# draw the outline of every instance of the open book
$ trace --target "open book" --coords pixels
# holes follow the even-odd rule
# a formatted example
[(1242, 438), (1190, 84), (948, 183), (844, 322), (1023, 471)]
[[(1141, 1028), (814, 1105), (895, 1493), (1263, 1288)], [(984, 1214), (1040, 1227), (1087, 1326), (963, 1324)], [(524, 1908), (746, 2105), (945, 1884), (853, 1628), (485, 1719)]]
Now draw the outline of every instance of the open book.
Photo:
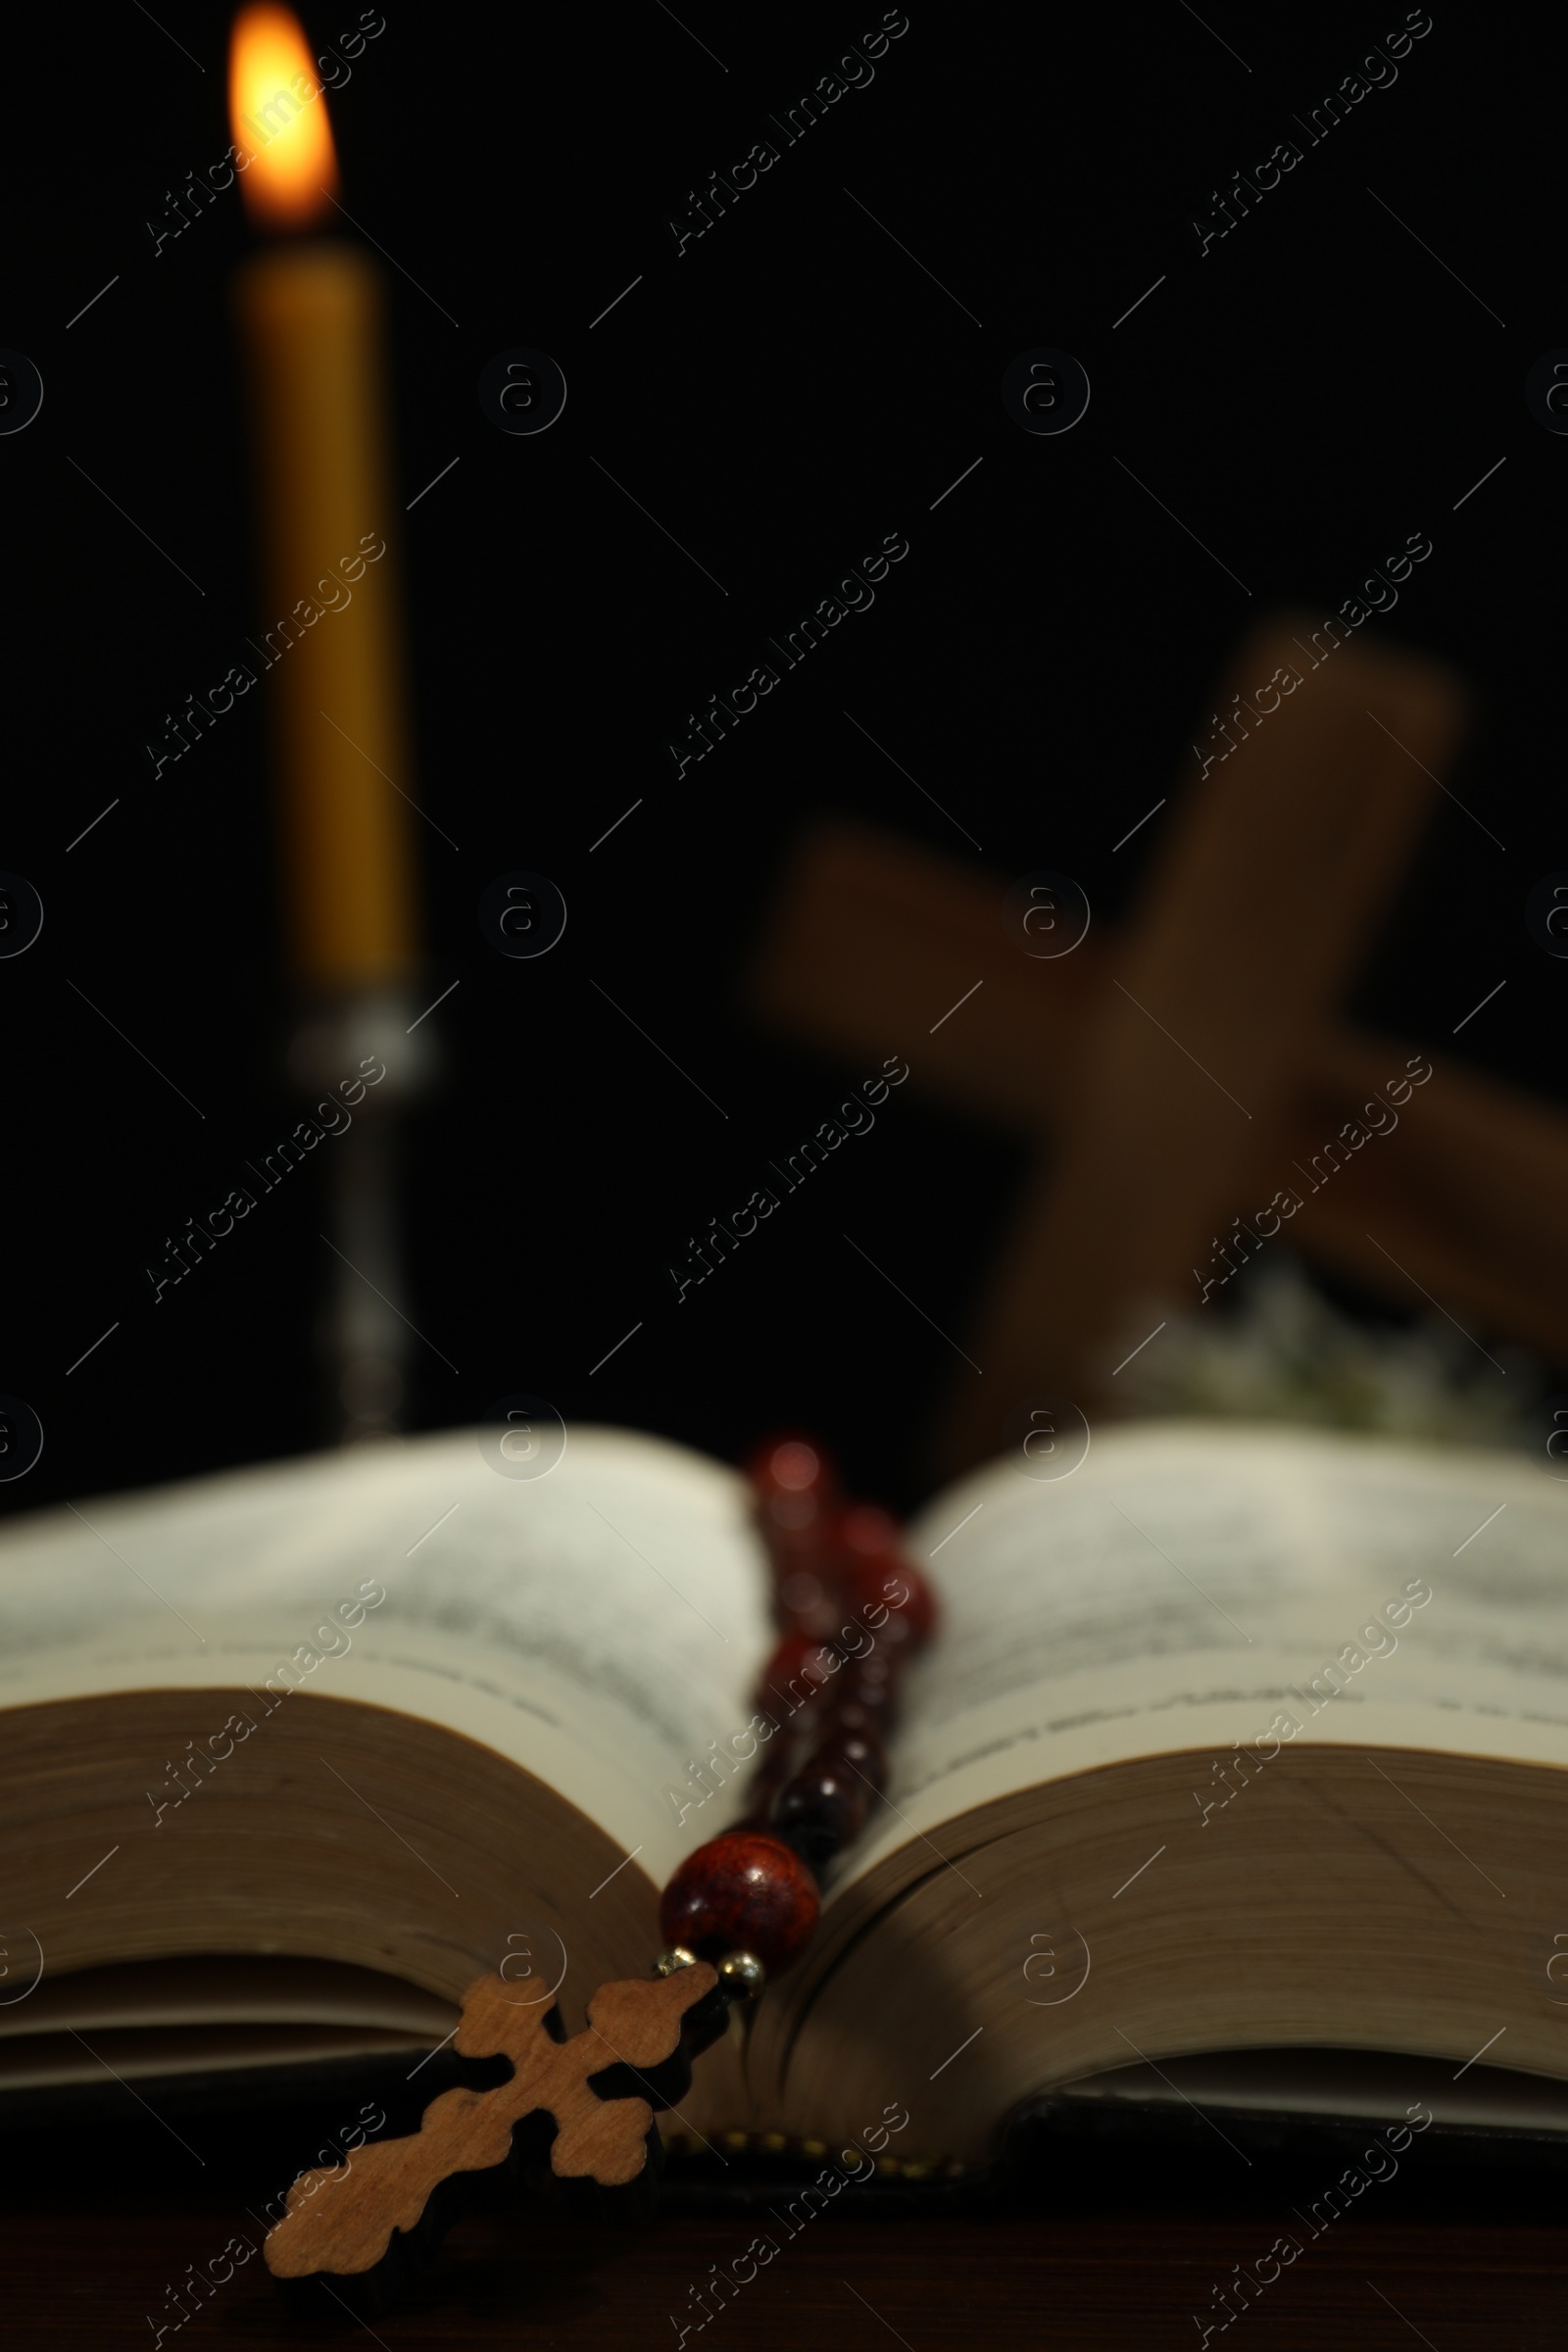
[[(1071, 1477), (1039, 1480), (1004, 1460), (938, 1495), (906, 1534), (945, 1605), (942, 1635), (911, 1673), (886, 1799), (830, 1883), (815, 1941), (739, 2032), (701, 2061), (682, 2125), (842, 2138), (903, 2108), (911, 2149), (975, 2158), (1018, 2100), (1125, 2066), (1141, 2091), (1198, 2053), (1324, 2048), (1423, 2057), (1505, 2113), (1568, 2124), (1568, 1491), (1518, 1456), (1398, 1448), (1360, 1439), (1162, 1422), (1105, 1434)], [(114, 2070), (127, 2082), (187, 2069), (430, 2047), (452, 2030), (462, 1989), (499, 1966), (525, 1999), (559, 1997), (571, 2031), (601, 1980), (645, 1974), (658, 1944), (657, 1892), (680, 1858), (739, 1812), (748, 1757), (763, 1735), (752, 1691), (769, 1642), (765, 1571), (739, 1476), (677, 1446), (620, 1431), (576, 1427), (548, 1476), (498, 1476), (471, 1431), (238, 1473), (12, 1522), (0, 1566), (0, 2092)]]

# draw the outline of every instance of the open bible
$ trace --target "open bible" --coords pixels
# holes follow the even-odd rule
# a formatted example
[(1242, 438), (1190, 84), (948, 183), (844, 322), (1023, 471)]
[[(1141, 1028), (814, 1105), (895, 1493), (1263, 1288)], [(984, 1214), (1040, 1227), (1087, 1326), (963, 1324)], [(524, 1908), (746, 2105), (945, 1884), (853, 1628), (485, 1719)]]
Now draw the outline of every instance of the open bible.
[[(1360, 1438), (1162, 1422), (1112, 1430), (1067, 1477), (1018, 1452), (939, 1494), (906, 1531), (907, 1550), (941, 1592), (943, 1634), (911, 1673), (886, 1798), (828, 1886), (816, 1939), (747, 2023), (704, 2059), (678, 2128), (852, 2137), (878, 2115), (907, 2112), (909, 2147), (978, 2159), (1018, 2101), (1068, 2084), (1091, 2097), (1247, 2078), (1251, 2100), (1320, 2107), (1307, 2052), (1364, 2052), (1426, 2061), (1448, 2111), (1568, 2129), (1568, 1487), (1519, 1456), (1399, 1448)], [(739, 1475), (678, 1446), (621, 1431), (575, 1427), (548, 1476), (499, 1476), (476, 1432), (438, 1435), (14, 1520), (0, 1566), (0, 2095), (117, 2074), (123, 2082), (431, 2048), (452, 2031), (464, 1987), (490, 1968), (577, 2026), (600, 1982), (645, 1974), (659, 1943), (657, 1893), (682, 1856), (740, 1812), (747, 1770), (795, 1701), (754, 1690), (769, 1642), (763, 1561)], [(1243, 2052), (1280, 2052), (1274, 2090)]]

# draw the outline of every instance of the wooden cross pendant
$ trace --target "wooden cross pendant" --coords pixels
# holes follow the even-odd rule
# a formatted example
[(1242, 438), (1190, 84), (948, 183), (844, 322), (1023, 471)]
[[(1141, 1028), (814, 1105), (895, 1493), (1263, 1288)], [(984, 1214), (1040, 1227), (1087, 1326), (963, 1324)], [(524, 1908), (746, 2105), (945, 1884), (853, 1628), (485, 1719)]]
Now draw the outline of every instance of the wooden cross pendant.
[(614, 2211), (644, 2204), (657, 2178), (660, 2144), (652, 2117), (686, 2094), (692, 2058), (722, 2031), (728, 2000), (712, 1967), (699, 1962), (663, 1979), (607, 1983), (591, 1997), (586, 2030), (566, 2039), (558, 2009), (518, 2001), (514, 1986), (493, 1973), (478, 1979), (465, 1994), (454, 2046), (463, 2059), (509, 2059), (511, 2078), (488, 2089), (450, 2087), (431, 2102), (414, 2135), (366, 2145), (338, 2168), (306, 2171), (292, 2183), (285, 2215), (265, 2240), (264, 2257), (274, 2278), (298, 2299), (361, 2312), (386, 2310), (464, 2211), (510, 2196), (529, 2167), (545, 2161), (556, 2182), (591, 2182), (615, 2197)]

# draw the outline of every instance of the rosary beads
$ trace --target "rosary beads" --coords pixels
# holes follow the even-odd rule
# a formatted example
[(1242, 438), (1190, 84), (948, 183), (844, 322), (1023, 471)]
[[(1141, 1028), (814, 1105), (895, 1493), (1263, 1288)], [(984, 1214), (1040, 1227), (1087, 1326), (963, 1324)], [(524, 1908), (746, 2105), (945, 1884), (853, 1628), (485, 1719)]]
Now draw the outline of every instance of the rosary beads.
[(753, 1998), (805, 1951), (820, 1914), (819, 1881), (859, 1832), (888, 1776), (886, 1749), (904, 1666), (936, 1630), (936, 1601), (924, 1578), (898, 1553), (895, 1522), (879, 1508), (846, 1504), (822, 1450), (803, 1438), (786, 1436), (761, 1447), (749, 1464), (755, 1513), (771, 1570), (777, 1641), (760, 1676), (756, 1702), (770, 1728), (742, 1821), (689, 1855), (664, 1888), (659, 1922), (666, 1942), (648, 1979), (607, 1983), (590, 1999), (585, 2030), (567, 2037), (557, 2011), (519, 2002), (499, 1973), (469, 1984), (453, 2040), (458, 2060), (505, 2058), (505, 2081), (450, 2087), (429, 2103), (416, 2132), (358, 2150), (351, 2166), (302, 2172), (263, 2251), (269, 2268), (289, 2295), (327, 2297), (359, 2316), (391, 2308), (461, 2211), (513, 2196), (543, 2167), (561, 2183), (592, 2184), (607, 2213), (647, 2210), (662, 2154), (654, 2115), (676, 2105), (689, 2088), (692, 2061), (723, 2033), (731, 2004)]
[(936, 1631), (936, 1602), (928, 1582), (899, 1554), (896, 1523), (878, 1507), (844, 1504), (828, 1459), (811, 1442), (789, 1436), (760, 1447), (748, 1465), (758, 1523), (771, 1566), (777, 1642), (757, 1685), (756, 1703), (774, 1728), (751, 1785), (744, 1819), (686, 1857), (664, 1889), (659, 1923), (668, 1945), (655, 1966), (662, 1976), (698, 1959), (710, 1959), (737, 1993), (753, 1993), (798, 1959), (810, 1939), (820, 1909), (818, 1885), (831, 1863), (858, 1835), (887, 1779), (886, 1740), (895, 1722), (902, 1669)]

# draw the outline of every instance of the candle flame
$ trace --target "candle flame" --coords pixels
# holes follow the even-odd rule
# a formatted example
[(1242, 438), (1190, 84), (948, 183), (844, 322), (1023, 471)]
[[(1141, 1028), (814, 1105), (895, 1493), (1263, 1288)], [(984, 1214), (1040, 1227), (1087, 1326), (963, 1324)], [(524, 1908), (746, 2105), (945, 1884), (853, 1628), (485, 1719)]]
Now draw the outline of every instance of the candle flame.
[(244, 163), (243, 192), (252, 218), (273, 228), (299, 229), (320, 217), (337, 182), (337, 167), (324, 94), (300, 24), (290, 9), (261, 4), (242, 7), (235, 20), (230, 51), (229, 93), (232, 136)]

